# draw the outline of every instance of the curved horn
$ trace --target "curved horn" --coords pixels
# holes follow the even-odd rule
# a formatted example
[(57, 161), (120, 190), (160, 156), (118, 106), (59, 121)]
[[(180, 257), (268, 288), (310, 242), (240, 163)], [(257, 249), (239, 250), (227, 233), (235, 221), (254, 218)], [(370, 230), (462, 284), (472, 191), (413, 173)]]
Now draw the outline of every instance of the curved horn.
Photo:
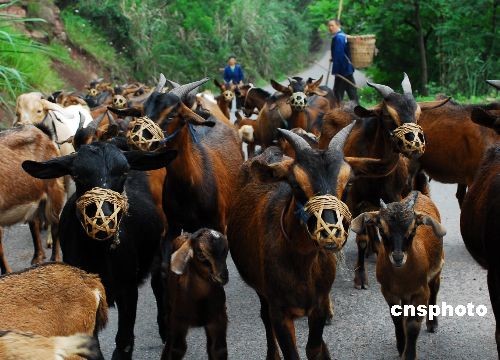
[(382, 209), (386, 210), (387, 208), (387, 206), (383, 200), (384, 199), (380, 199), (380, 205), (381, 209)]
[(350, 133), (356, 122), (357, 121), (353, 121), (351, 124), (345, 127), (334, 136), (331, 140), (328, 147), (328, 153), (333, 154), (340, 151), (342, 153), (343, 153), (343, 149), (346, 141)]
[(498, 90), (500, 90), (500, 80), (486, 80), (487, 83), (494, 87)]
[(161, 72), (159, 81), (155, 89), (156, 92), (161, 92), (165, 85), (166, 81), (166, 79), (165, 77)]
[(166, 81), (171, 89), (177, 88), (181, 86), (180, 84), (168, 79)]
[(184, 99), (188, 93), (194, 90), (208, 81), (209, 81), (208, 77), (197, 81), (182, 85), (178, 87), (171, 90), (170, 93), (177, 95), (181, 100), (185, 100)]
[(290, 144), (293, 148), (297, 154), (307, 149), (311, 149), (311, 146), (307, 143), (308, 142), (296, 134), (288, 130), (279, 128), (277, 129)]
[(297, 80), (289, 77), (288, 76), (288, 80), (290, 84), (295, 83), (297, 83)]
[(394, 92), (394, 90), (388, 86), (374, 83), (367, 82), (367, 85), (374, 88), (375, 89), (385, 98), (387, 97)]
[(412, 90), (410, 81), (406, 73), (404, 73), (404, 78), (401, 84), (402, 86), (403, 92), (406, 94), (412, 94)]
[(416, 191), (412, 191), (408, 197), (409, 199), (407, 203), (407, 208), (413, 210), (414, 207), (417, 199), (418, 197), (418, 192)]
[(79, 117), (80, 117), (79, 121), (79, 125), (78, 126), (77, 131), (83, 128), (83, 126), (85, 121), (85, 117), (80, 111), (79, 113)]

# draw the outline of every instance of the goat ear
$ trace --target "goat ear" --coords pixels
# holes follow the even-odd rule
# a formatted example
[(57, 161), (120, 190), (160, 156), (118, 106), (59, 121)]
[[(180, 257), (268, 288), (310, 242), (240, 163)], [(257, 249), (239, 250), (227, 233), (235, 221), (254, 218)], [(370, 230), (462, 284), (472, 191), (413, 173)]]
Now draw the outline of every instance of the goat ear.
[(358, 234), (362, 233), (367, 225), (376, 225), (378, 222), (379, 211), (373, 211), (371, 212), (366, 212), (359, 215), (353, 220), (352, 221), (350, 225), (350, 229), (357, 234)]
[(172, 254), (170, 267), (171, 271), (178, 275), (182, 275), (184, 273), (187, 266), (189, 262), (193, 257), (193, 251), (190, 240), (188, 240), (183, 243), (181, 247)]
[(206, 120), (204, 119), (200, 116), (187, 107), (183, 102), (180, 102), (179, 109), (179, 114), (187, 121), (195, 125), (200, 125), (212, 127), (216, 125), (215, 121), (210, 120)]
[(168, 165), (177, 155), (177, 150), (162, 150), (164, 151), (154, 152), (132, 151), (125, 151), (124, 154), (130, 166), (130, 168), (134, 170), (145, 171), (153, 170), (162, 168)]
[(287, 159), (280, 162), (269, 164), (259, 161), (254, 161), (251, 166), (251, 172), (262, 182), (267, 183), (280, 181), (286, 179), (289, 173), (291, 166), (294, 161), (293, 159)]
[(219, 88), (222, 90), (225, 90), (225, 86), (224, 86), (220, 83), (219, 82), (217, 79), (214, 79), (214, 84)]
[(323, 74), (319, 79), (313, 82), (309, 82), (309, 78), (308, 81), (308, 82), (306, 86), (306, 93), (313, 93), (320, 96), (324, 96), (328, 93), (326, 91), (319, 88), (323, 79)]
[(424, 111), (434, 109), (439, 107), (447, 103), (451, 98), (452, 97), (446, 97), (446, 98), (434, 101), (424, 102), (418, 102), (418, 104), (420, 107), (422, 111)]
[(291, 93), (290, 89), (286, 86), (280, 84), (272, 79), (270, 80), (272, 87), (277, 91), (286, 94), (291, 95)]
[(345, 157), (344, 159), (351, 167), (356, 177), (384, 177), (388, 175), (394, 171), (399, 162), (399, 154), (395, 154), (387, 159), (360, 158), (358, 157)]
[(71, 167), (76, 154), (71, 154), (64, 156), (55, 158), (44, 162), (40, 162), (29, 160), (24, 161), (22, 164), (22, 169), (32, 176), (36, 178), (42, 179), (46, 179), (57, 178), (62, 176), (71, 174)]
[(371, 117), (375, 117), (379, 115), (382, 109), (381, 105), (378, 105), (371, 109), (368, 109), (363, 107), (359, 105), (356, 105), (354, 109), (354, 113), (358, 116), (362, 118)]
[(416, 212), (416, 221), (417, 225), (427, 225), (432, 227), (434, 232), (436, 236), (441, 237), (445, 236), (447, 231), (446, 231), (445, 227), (431, 217), (422, 213)]
[(144, 112), (142, 104), (141, 106), (132, 107), (124, 109), (116, 109), (112, 107), (108, 106), (107, 109), (112, 112), (122, 117), (130, 116), (137, 117), (142, 117)]
[(491, 112), (486, 111), (478, 107), (474, 107), (471, 113), (471, 118), (473, 122), (479, 125), (487, 127), (492, 128), (498, 133), (500, 134), (500, 114), (496, 116)]
[(70, 117), (73, 115), (69, 113), (63, 108), (63, 107), (58, 104), (51, 102), (45, 99), (40, 99), (40, 101), (42, 104), (43, 108), (47, 111), (52, 110), (52, 111), (56, 111), (64, 115), (65, 116)]

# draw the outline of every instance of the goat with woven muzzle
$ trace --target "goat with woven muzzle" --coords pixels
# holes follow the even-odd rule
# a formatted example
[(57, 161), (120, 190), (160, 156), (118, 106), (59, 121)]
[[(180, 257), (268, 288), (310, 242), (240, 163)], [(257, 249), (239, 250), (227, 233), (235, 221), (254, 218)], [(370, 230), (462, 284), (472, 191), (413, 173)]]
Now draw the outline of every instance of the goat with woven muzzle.
[[(392, 173), (376, 179), (359, 179), (353, 182), (353, 187), (348, 200), (349, 207), (353, 210), (355, 216), (363, 212), (379, 209), (379, 199), (389, 202), (398, 201), (409, 193), (417, 181), (416, 168), (412, 166), (412, 161), (422, 155), (425, 149), (425, 139), (417, 124), (421, 114), (446, 103), (449, 99), (432, 102), (417, 103), (413, 97), (410, 81), (405, 73), (401, 85), (404, 93), (399, 93), (387, 86), (379, 84), (367, 83), (383, 96), (383, 101), (371, 110), (357, 105), (353, 111), (335, 109), (325, 115), (325, 122), (337, 122), (341, 124), (357, 118), (356, 125), (346, 142), (344, 150), (346, 155), (363, 157), (380, 158), (392, 163)], [(367, 252), (377, 252), (379, 242), (377, 233), (373, 226), (367, 226), (356, 238), (358, 253), (354, 282), (356, 289), (363, 289), (368, 287), (365, 265), (365, 259)], [(328, 140), (334, 133), (328, 131), (342, 126), (327, 126), (326, 123), (322, 130), (327, 130), (320, 136), (320, 148), (326, 146)]]
[(385, 163), (377, 159), (351, 158), (344, 157), (343, 151), (344, 143), (354, 124), (344, 129), (333, 138), (327, 150), (312, 149), (304, 139), (287, 130), (279, 130), (295, 150), (295, 159), (285, 157), (276, 147), (270, 147), (262, 154), (244, 163), (240, 170), (238, 186), (234, 194), (227, 230), (230, 251), (238, 271), (246, 283), (256, 290), (261, 303), (261, 316), (266, 329), (267, 347), (267, 358), (274, 359), (279, 357), (277, 342), (286, 359), (299, 359), (295, 340), (293, 319), (307, 315), (309, 326), (309, 337), (305, 352), (309, 359), (330, 359), (328, 348), (322, 338), (323, 329), (330, 312), (330, 302), (329, 293), (335, 277), (336, 253), (341, 250), (346, 240), (350, 221), (350, 213), (344, 202), (351, 182), (356, 176), (383, 175), (390, 170)]
[[(157, 255), (164, 229), (161, 219), (157, 212), (144, 171), (163, 168), (176, 156), (176, 151), (168, 150), (159, 152), (122, 151), (117, 145), (120, 139), (112, 139), (107, 142), (93, 142), (87, 145), (87, 138), (92, 138), (96, 130), (94, 127), (79, 130), (75, 137), (76, 153), (43, 162), (26, 161), (21, 165), (31, 175), (38, 178), (53, 178), (70, 174), (76, 183), (76, 192), (66, 203), (60, 220), (60, 234), (63, 259), (66, 263), (79, 267), (87, 271), (99, 274), (106, 290), (108, 303), (117, 305), (119, 322), (113, 359), (131, 359), (134, 345), (134, 327), (137, 304), (138, 291), (137, 287), (153, 272), (152, 285), (155, 295), (161, 296), (163, 291), (158, 267), (152, 269), (152, 265)], [(159, 319), (163, 310), (162, 299), (157, 299)]]

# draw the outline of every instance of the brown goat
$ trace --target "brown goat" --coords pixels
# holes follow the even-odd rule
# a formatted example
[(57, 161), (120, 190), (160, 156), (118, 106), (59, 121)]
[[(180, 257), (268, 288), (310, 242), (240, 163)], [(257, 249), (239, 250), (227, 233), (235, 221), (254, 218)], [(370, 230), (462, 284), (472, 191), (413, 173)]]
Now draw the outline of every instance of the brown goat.
[(2, 242), (2, 226), (9, 226), (23, 222), (29, 222), (30, 229), (34, 245), (34, 255), (31, 264), (41, 263), (45, 257), (40, 235), (40, 218), (36, 212), (44, 202), (45, 218), (50, 225), (54, 242), (51, 260), (60, 260), (58, 229), (59, 216), (63, 206), (65, 197), (64, 186), (61, 179), (41, 180), (33, 178), (23, 171), (21, 165), (23, 161), (28, 160), (44, 161), (60, 155), (56, 145), (45, 132), (32, 125), (28, 125), (0, 132), (0, 166), (1, 170), (0, 175), (0, 269), (2, 274), (11, 271), (3, 251)]
[[(422, 113), (419, 122), (425, 134), (427, 144), (425, 152), (418, 161), (421, 169), (427, 173), (434, 180), (445, 183), (458, 183), (456, 198), (461, 205), (466, 192), (466, 188), (472, 184), (475, 175), (480, 165), (487, 148), (496, 142), (499, 138), (495, 131), (474, 123), (471, 118), (472, 110), (477, 106), (469, 105), (464, 106), (454, 103), (450, 103), (445, 106)], [(484, 110), (500, 111), (500, 103), (494, 103), (482, 106)]]
[[(238, 187), (234, 194), (227, 230), (231, 254), (242, 279), (257, 292), (261, 303), (261, 316), (266, 329), (268, 359), (278, 359), (277, 339), (285, 359), (298, 359), (293, 319), (308, 315), (309, 335), (306, 351), (308, 359), (330, 359), (328, 348), (322, 338), (322, 332), (330, 311), (329, 293), (335, 277), (336, 258), (335, 252), (341, 250), (346, 241), (350, 218), (344, 211), (346, 207), (340, 199), (344, 198), (344, 191), (354, 175), (373, 172), (385, 173), (389, 171), (386, 165), (375, 159), (344, 158), (342, 150), (346, 139), (353, 125), (340, 131), (333, 139), (328, 149), (324, 151), (312, 149), (304, 139), (287, 130), (279, 130), (296, 152), (296, 160), (285, 157), (274, 147), (267, 148), (264, 153), (246, 162), (241, 168)], [(306, 210), (307, 206), (330, 199), (331, 204), (313, 215)]]
[[(379, 158), (393, 164), (393, 171), (388, 175), (375, 179), (359, 179), (353, 182), (353, 186), (348, 200), (349, 207), (356, 217), (359, 213), (378, 209), (379, 199), (389, 202), (398, 201), (409, 193), (419, 179), (415, 177), (416, 170), (412, 168), (410, 159), (420, 156), (425, 147), (425, 142), (422, 132), (406, 134), (404, 139), (415, 141), (419, 146), (406, 147), (394, 134), (396, 129), (417, 123), (419, 118), (426, 112), (445, 103), (448, 99), (433, 102), (417, 103), (413, 97), (410, 83), (406, 73), (402, 82), (403, 94), (398, 93), (386, 85), (367, 83), (383, 96), (383, 102), (371, 110), (357, 105), (352, 113), (350, 108), (336, 109), (327, 114), (329, 126), (324, 125), (325, 132), (320, 135), (320, 145), (326, 144), (334, 129), (340, 127), (349, 120), (346, 118), (350, 115), (355, 119), (359, 119), (347, 141), (344, 150), (347, 156)], [(371, 252), (376, 252), (379, 243), (376, 231), (373, 226), (367, 226), (365, 233), (357, 234), (358, 257), (355, 272), (354, 284), (357, 289), (367, 289), (368, 283), (365, 266), (365, 256)], [(331, 124), (337, 120), (340, 125)]]
[(217, 231), (206, 229), (201, 229), (192, 234), (185, 233), (175, 239), (173, 243), (173, 251), (170, 269), (166, 280), (168, 289), (167, 340), (162, 355), (162, 360), (181, 359), (187, 350), (186, 337), (189, 328), (203, 326), (207, 336), (208, 359), (227, 359), (227, 348), (226, 337), (227, 325), (226, 298), (223, 286), (228, 283), (228, 273), (226, 262), (228, 251), (227, 238)]
[(42, 360), (53, 359), (57, 360), (72, 359), (76, 356), (91, 360), (96, 360), (100, 358), (99, 353), (95, 339), (87, 335), (80, 334), (68, 336), (56, 336), (48, 337), (37, 335), (30, 333), (23, 333), (12, 331), (0, 331), (0, 359), (5, 360)]
[[(386, 205), (381, 199), (381, 210), (361, 214), (352, 221), (351, 228), (355, 233), (361, 233), (368, 224), (377, 226), (383, 242), (377, 258), (376, 271), (377, 279), (381, 286), (382, 293), (391, 310), (391, 314), (395, 327), (398, 353), (405, 359), (416, 359), (416, 344), (423, 318), (414, 313), (409, 316), (394, 315), (393, 306), (413, 305), (415, 309), (420, 305), (429, 306), (436, 305), (436, 300), (440, 285), (440, 275), (444, 263), (443, 240), (446, 231), (440, 223), (440, 216), (437, 208), (430, 198), (418, 192), (414, 191), (403, 200)], [(437, 329), (438, 321), (427, 316), (427, 330), (434, 333)]]
[(224, 84), (219, 83), (217, 79), (213, 79), (215, 84), (220, 90), (221, 94), (215, 97), (217, 103), (223, 114), (230, 120), (230, 113), (232, 106), (232, 102), (235, 95), (234, 91), (235, 87), (234, 85), (229, 87), (229, 88)]
[(47, 263), (0, 277), (0, 329), (6, 329), (24, 332), (30, 332), (43, 336), (67, 336), (79, 333), (97, 337), (98, 332), (106, 325), (108, 309), (104, 287), (98, 277), (68, 265), (60, 263)]
[[(488, 288), (496, 323), (496, 331), (495, 335), (498, 354), (500, 358), (500, 267), (497, 259), (500, 248), (498, 241), (500, 237), (500, 226), (499, 222), (500, 212), (500, 139), (487, 150), (474, 179), (463, 201), (460, 222), (461, 233), (466, 247), (475, 260), (488, 271), (487, 276)], [(492, 128), (500, 135), (500, 116), (495, 116), (478, 108), (472, 111), (472, 119), (475, 123)]]
[(242, 110), (245, 116), (249, 117), (254, 114), (258, 114), (263, 107), (266, 103), (269, 98), (270, 98), (271, 94), (264, 89), (255, 87), (251, 84), (246, 84), (238, 87), (242, 105)]

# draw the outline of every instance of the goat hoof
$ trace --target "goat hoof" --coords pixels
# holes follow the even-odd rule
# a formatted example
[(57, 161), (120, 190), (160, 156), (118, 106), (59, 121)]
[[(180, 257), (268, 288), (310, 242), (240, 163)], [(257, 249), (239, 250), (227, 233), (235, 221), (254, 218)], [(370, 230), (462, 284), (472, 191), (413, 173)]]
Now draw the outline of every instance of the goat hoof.
[(33, 258), (31, 262), (31, 265), (34, 265), (42, 263), (45, 259), (46, 258), (45, 255), (40, 255), (33, 257)]
[(362, 289), (368, 289), (368, 283), (366, 273), (363, 269), (363, 271), (356, 271), (355, 276), (354, 283), (354, 287), (359, 290)]
[(433, 320), (434, 321), (429, 321), (426, 323), (427, 331), (430, 333), (434, 333), (436, 332), (438, 328), (438, 324), (437, 322)]

